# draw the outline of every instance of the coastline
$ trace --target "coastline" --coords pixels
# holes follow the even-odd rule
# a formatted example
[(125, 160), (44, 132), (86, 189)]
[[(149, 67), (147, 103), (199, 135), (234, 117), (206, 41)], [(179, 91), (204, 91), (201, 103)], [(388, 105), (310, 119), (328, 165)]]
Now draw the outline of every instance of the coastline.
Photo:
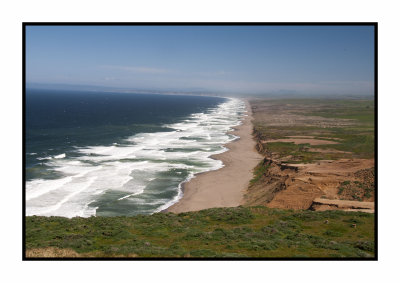
[(240, 137), (224, 146), (229, 150), (220, 154), (212, 155), (211, 158), (221, 160), (225, 166), (217, 170), (196, 174), (195, 177), (186, 182), (182, 185), (183, 197), (176, 203), (166, 209), (166, 212), (180, 213), (190, 211), (196, 211), (209, 208), (222, 207), (235, 207), (240, 205), (249, 183), (253, 176), (252, 172), (254, 168), (263, 158), (255, 149), (256, 143), (253, 139), (252, 132), (253, 127), (251, 121), (253, 120), (249, 103), (245, 99), (247, 111), (241, 125), (234, 127), (234, 134)]

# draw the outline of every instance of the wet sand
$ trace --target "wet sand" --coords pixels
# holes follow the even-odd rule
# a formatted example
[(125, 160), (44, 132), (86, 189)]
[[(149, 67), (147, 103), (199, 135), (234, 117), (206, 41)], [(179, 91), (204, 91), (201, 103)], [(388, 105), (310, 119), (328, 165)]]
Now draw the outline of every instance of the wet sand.
[(248, 186), (249, 182), (253, 176), (252, 172), (255, 166), (262, 160), (262, 156), (256, 151), (255, 147), (256, 143), (253, 139), (252, 132), (253, 127), (251, 121), (252, 119), (250, 105), (246, 101), (247, 107), (247, 115), (244, 119), (242, 125), (235, 127), (233, 134), (241, 138), (225, 145), (229, 150), (223, 153), (211, 156), (214, 158), (220, 160), (224, 163), (224, 167), (220, 169), (199, 174), (183, 185), (183, 190), (184, 194), (180, 201), (167, 209), (167, 212), (172, 212), (176, 213), (199, 210), (217, 207), (232, 207), (239, 206), (242, 201), (244, 193)]

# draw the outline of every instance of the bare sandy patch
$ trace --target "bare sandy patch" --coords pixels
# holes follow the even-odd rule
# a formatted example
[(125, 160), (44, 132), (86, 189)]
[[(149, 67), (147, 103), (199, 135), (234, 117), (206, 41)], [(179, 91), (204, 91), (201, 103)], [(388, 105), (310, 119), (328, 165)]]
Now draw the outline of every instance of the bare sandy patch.
[(370, 213), (374, 213), (375, 203), (373, 202), (362, 202), (358, 201), (340, 200), (324, 199), (320, 198), (316, 198), (313, 202), (312, 206), (311, 208), (316, 211), (334, 210), (339, 209), (347, 211), (360, 211)]
[(38, 248), (30, 249), (26, 250), (26, 257), (29, 258), (70, 258), (81, 257), (81, 255), (75, 251), (71, 249), (64, 249), (53, 247), (47, 247), (45, 248)]
[[(289, 138), (293, 138), (308, 139), (318, 139), (314, 136), (286, 136)], [(342, 139), (334, 137), (327, 137), (325, 138), (324, 136), (324, 139), (328, 140), (341, 141)]]
[(314, 148), (308, 148), (307, 151), (310, 152), (328, 153), (338, 153), (349, 154), (353, 154), (350, 152), (344, 151), (333, 149)]
[(263, 177), (263, 182), (253, 187), (249, 187), (245, 196), (245, 205), (265, 205), (272, 208), (299, 209), (309, 209), (315, 200), (322, 197), (332, 200), (339, 200), (344, 196), (338, 195), (338, 190), (342, 182), (357, 181), (363, 181), (362, 176), (358, 173), (365, 169), (374, 167), (374, 159), (347, 159), (320, 161), (315, 163), (305, 164), (283, 164), (277, 161), (264, 159), (269, 165), (268, 172)]
[(317, 145), (321, 145), (338, 144), (338, 142), (334, 141), (326, 140), (303, 138), (290, 138), (288, 139), (274, 139), (263, 141), (264, 143), (281, 142), (291, 142), (297, 144), (304, 144)]

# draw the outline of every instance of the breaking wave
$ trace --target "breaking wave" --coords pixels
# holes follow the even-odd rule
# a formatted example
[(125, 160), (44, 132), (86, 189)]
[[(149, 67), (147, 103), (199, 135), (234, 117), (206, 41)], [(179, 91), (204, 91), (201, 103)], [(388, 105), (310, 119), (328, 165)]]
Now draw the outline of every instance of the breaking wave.
[(164, 125), (169, 131), (150, 133), (139, 133), (117, 143), (101, 146), (76, 147), (73, 154), (63, 154), (42, 158), (44, 163), (57, 173), (59, 177), (52, 179), (35, 179), (26, 182), (26, 215), (36, 215), (72, 217), (76, 216), (87, 217), (94, 215), (103, 215), (107, 216), (122, 215), (148, 214), (161, 211), (176, 203), (182, 196), (181, 184), (191, 179), (198, 173), (218, 169), (224, 166), (221, 161), (210, 158), (211, 155), (221, 153), (227, 150), (223, 145), (238, 138), (229, 132), (233, 127), (239, 125), (245, 112), (245, 103), (238, 99), (229, 99), (204, 113), (195, 113), (177, 123)]

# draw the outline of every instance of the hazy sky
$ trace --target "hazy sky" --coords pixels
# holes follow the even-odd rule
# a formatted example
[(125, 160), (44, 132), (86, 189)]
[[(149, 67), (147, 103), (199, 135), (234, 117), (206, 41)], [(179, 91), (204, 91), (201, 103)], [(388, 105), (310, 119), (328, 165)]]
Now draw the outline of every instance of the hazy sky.
[(27, 82), (108, 86), (126, 88), (189, 89), (194, 88), (239, 93), (364, 94), (373, 94), (374, 82), (374, 31), (372, 26), (155, 26), (28, 26), (26, 30), (26, 62)]

